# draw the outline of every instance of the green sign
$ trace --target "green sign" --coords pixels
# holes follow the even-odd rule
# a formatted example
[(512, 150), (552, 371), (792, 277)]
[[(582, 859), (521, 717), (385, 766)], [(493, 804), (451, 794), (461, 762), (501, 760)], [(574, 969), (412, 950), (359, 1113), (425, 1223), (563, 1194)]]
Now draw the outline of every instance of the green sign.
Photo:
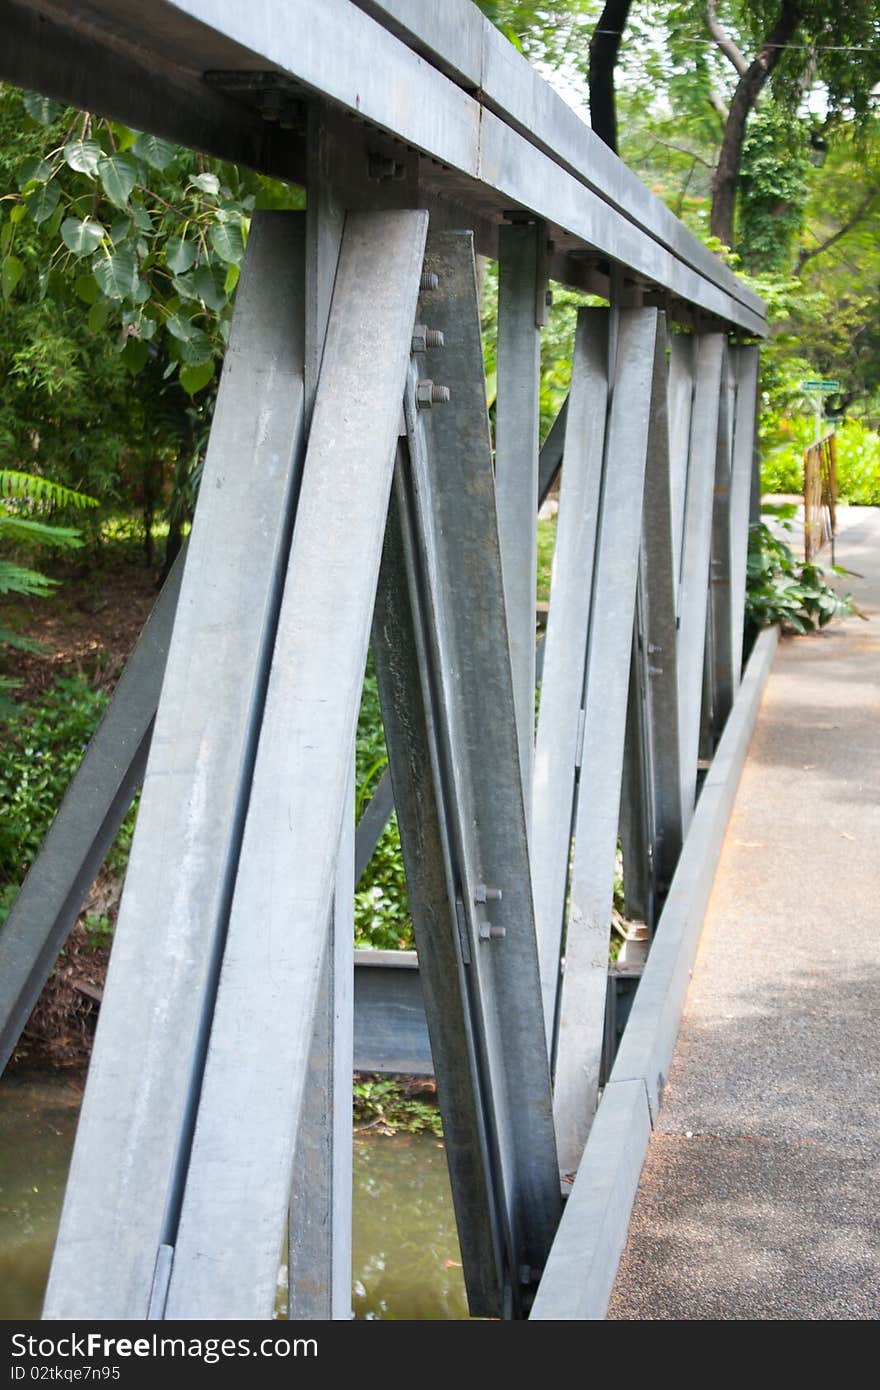
[(822, 379), (811, 379), (802, 381), (801, 388), (806, 391), (819, 391), (825, 394), (830, 394), (839, 391), (840, 384), (838, 380)]

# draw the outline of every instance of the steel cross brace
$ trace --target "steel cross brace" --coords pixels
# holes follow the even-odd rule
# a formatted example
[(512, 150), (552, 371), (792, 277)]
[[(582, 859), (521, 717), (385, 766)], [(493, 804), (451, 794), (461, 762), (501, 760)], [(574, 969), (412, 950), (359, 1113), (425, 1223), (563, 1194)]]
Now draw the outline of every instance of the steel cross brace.
[(465, 1273), (471, 1311), (482, 1316), (520, 1316), (547, 1255), (561, 1207), (541, 1004), (528, 852), (484, 382), (472, 239), (468, 232), (431, 234), (425, 266), (439, 276), (439, 289), (424, 295), (424, 319), (444, 332), (443, 375), (451, 390), (451, 402), (420, 413), (406, 400), (407, 442), (400, 447), (373, 630), (375, 658)]

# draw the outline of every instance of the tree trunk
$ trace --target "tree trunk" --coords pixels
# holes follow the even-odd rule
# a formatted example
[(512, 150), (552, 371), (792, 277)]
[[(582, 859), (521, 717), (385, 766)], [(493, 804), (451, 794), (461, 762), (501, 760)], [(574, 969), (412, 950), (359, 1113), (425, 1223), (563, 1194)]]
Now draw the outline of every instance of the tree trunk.
[(731, 102), (713, 185), (710, 232), (726, 246), (732, 246), (735, 201), (746, 123), (768, 78), (781, 57), (783, 46), (789, 44), (802, 19), (803, 0), (783, 0), (775, 26), (762, 45), (757, 55), (740, 78)]
[(594, 131), (613, 151), (617, 153), (617, 130), (614, 74), (623, 32), (626, 26), (632, 0), (607, 0), (590, 42), (589, 82), (591, 123)]

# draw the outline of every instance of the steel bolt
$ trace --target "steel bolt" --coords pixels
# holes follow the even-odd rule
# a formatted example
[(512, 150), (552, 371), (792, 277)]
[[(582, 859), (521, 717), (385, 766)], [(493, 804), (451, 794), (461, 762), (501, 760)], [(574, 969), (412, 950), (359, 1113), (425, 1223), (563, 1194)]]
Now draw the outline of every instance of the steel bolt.
[(478, 883), (475, 888), (474, 896), (476, 903), (485, 903), (489, 901), (502, 901), (502, 890), (499, 888), (490, 887), (482, 883)]
[(439, 287), (439, 277), (437, 273), (428, 271), (423, 271), (421, 276), (420, 287), (420, 291), (436, 291)]
[(448, 403), (451, 398), (451, 393), (448, 387), (436, 384), (430, 380), (418, 381), (416, 388), (416, 403), (418, 409), (429, 409), (435, 404)]
[(430, 328), (423, 324), (417, 323), (414, 327), (412, 341), (412, 353), (420, 353), (435, 348), (442, 348), (445, 344), (445, 337), (442, 331)]
[(478, 930), (479, 938), (485, 941), (503, 939), (506, 935), (506, 928), (499, 925), (494, 925), (484, 921), (479, 924)]

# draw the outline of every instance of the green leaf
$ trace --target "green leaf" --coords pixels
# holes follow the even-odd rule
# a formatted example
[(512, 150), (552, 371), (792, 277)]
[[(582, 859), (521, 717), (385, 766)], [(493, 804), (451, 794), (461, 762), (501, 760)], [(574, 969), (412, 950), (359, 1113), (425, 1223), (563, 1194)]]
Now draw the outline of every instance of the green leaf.
[(191, 182), (202, 191), (215, 196), (219, 194), (219, 180), (216, 175), (209, 173), (203, 173), (192, 177)]
[(210, 239), (212, 247), (221, 260), (229, 264), (238, 264), (242, 259), (244, 247), (240, 223), (233, 221), (218, 223), (211, 228)]
[(87, 317), (87, 324), (89, 332), (95, 335), (99, 334), (104, 328), (107, 322), (110, 310), (110, 304), (105, 300), (94, 303)]
[(16, 225), (23, 221), (27, 214), (27, 208), (23, 202), (14, 206), (9, 214), (11, 224)]
[(3, 262), (2, 269), (0, 273), (0, 287), (4, 300), (8, 301), (12, 296), (24, 273), (24, 268), (21, 262), (14, 255), (8, 255)]
[(161, 172), (173, 161), (177, 152), (176, 147), (169, 142), (151, 134), (141, 134), (134, 143), (132, 147), (133, 153), (151, 167)]
[(104, 229), (101, 223), (93, 220), (80, 220), (73, 218), (67, 218), (61, 225), (61, 239), (76, 257), (88, 255), (95, 251), (101, 243), (104, 235)]
[(180, 354), (182, 361), (191, 366), (199, 366), (213, 359), (213, 351), (211, 341), (203, 331), (193, 326), (190, 337), (180, 343)]
[(213, 269), (205, 264), (194, 271), (191, 278), (194, 290), (198, 296), (211, 311), (218, 312), (225, 307), (227, 298), (224, 286), (225, 276), (222, 268)]
[(114, 205), (124, 209), (135, 184), (137, 176), (137, 167), (134, 161), (126, 155), (117, 154), (109, 157), (105, 156), (100, 159), (98, 166), (98, 172), (103, 187), (107, 196)]
[(49, 219), (59, 204), (60, 192), (57, 182), (41, 183), (24, 197), (28, 213), (35, 223), (41, 223)]
[(52, 174), (52, 166), (49, 160), (37, 157), (26, 160), (20, 167), (17, 176), (17, 185), (20, 190), (24, 190), (30, 182), (46, 182)]
[(79, 140), (66, 144), (63, 152), (65, 161), (71, 169), (91, 177), (96, 177), (98, 170), (98, 165), (104, 153), (101, 147), (95, 140)]
[(9, 251), (14, 235), (14, 228), (11, 222), (7, 222), (0, 232), (0, 255), (4, 255)]
[(165, 261), (170, 270), (177, 275), (183, 274), (193, 266), (195, 259), (195, 248), (193, 244), (180, 238), (170, 237), (167, 242), (165, 249)]
[(74, 290), (78, 298), (88, 305), (93, 305), (97, 299), (98, 291), (97, 285), (92, 274), (84, 274), (77, 277), (74, 283)]
[(92, 263), (93, 272), (100, 288), (109, 299), (120, 300), (134, 297), (138, 286), (137, 268), (134, 256), (127, 250), (99, 255)]
[(139, 204), (135, 203), (132, 206), (132, 213), (135, 223), (139, 230), (149, 233), (154, 232), (154, 227), (152, 219), (148, 210)]
[(127, 343), (121, 355), (122, 360), (131, 374), (135, 375), (141, 371), (146, 362), (149, 355), (147, 345), (138, 338), (129, 338)]
[(186, 392), (191, 397), (206, 386), (212, 379), (214, 375), (214, 363), (212, 359), (198, 366), (185, 365), (180, 368), (179, 377), (181, 384)]
[(56, 119), (62, 109), (60, 104), (50, 99), (33, 92), (24, 92), (23, 97), (23, 104), (29, 116), (40, 125), (49, 125)]
[(224, 282), (224, 291), (228, 297), (235, 291), (240, 275), (240, 267), (236, 264), (232, 264), (228, 266)]
[(128, 218), (122, 218), (116, 220), (111, 226), (109, 230), (109, 237), (114, 246), (127, 239), (131, 233), (131, 223)]
[(175, 292), (181, 299), (191, 301), (197, 300), (199, 296), (195, 287), (193, 274), (180, 275), (173, 278), (173, 287)]
[(190, 320), (180, 314), (171, 313), (166, 320), (166, 327), (173, 337), (181, 342), (187, 342), (194, 334), (196, 330)]

